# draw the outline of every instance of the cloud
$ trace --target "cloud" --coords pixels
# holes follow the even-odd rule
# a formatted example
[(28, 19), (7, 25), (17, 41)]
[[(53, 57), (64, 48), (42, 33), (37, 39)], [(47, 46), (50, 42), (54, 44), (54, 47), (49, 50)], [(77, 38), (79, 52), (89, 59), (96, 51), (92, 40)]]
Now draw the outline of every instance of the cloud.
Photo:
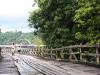
[(38, 7), (37, 6), (33, 7), (32, 6), (34, 2), (33, 0), (0, 0), (0, 16), (1, 16), (5, 17), (3, 16), (8, 17), (18, 17), (23, 15), (27, 15), (29, 11), (33, 9), (37, 9)]
[(34, 2), (34, 0), (0, 0), (0, 27), (2, 30), (2, 32), (12, 31), (16, 31), (16, 30), (25, 32), (29, 32), (35, 30), (33, 29), (28, 28), (28, 24), (27, 21), (29, 14), (30, 11), (33, 10), (38, 9), (38, 7), (36, 4), (33, 8), (32, 6)]

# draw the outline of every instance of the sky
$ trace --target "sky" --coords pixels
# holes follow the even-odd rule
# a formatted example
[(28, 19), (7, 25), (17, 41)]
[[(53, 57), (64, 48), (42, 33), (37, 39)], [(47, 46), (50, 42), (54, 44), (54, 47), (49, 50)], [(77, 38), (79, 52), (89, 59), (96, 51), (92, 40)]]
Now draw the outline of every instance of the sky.
[(38, 6), (36, 5), (33, 7), (32, 5), (34, 4), (34, 0), (0, 0), (0, 27), (2, 32), (13, 31), (21, 31), (26, 33), (27, 32), (31, 32), (35, 30), (31, 28), (28, 26), (28, 21), (27, 20), (29, 16), (29, 12), (34, 11), (32, 10), (38, 9)]

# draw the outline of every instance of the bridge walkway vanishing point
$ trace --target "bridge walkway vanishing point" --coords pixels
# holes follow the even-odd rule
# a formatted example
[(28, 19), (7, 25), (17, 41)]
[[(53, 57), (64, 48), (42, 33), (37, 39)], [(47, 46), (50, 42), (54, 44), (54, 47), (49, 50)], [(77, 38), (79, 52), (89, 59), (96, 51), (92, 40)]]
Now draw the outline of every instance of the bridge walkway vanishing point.
[[(56, 58), (59, 56), (55, 56), (56, 54), (54, 53), (59, 53), (63, 51), (63, 52), (65, 51), (69, 51), (69, 49), (71, 53), (69, 53), (69, 59), (75, 58), (73, 59), (74, 61), (76, 57), (77, 60), (79, 60), (76, 55), (78, 53), (79, 56), (80, 53), (74, 51), (71, 46), (67, 47), (63, 48), (65, 49), (60, 48), (58, 49), (54, 49), (50, 50), (51, 49), (36, 48), (37, 49), (30, 48), (26, 47), (28, 48), (23, 47), (25, 48), (21, 48), (21, 50), (19, 54), (16, 50), (15, 54), (16, 53), (13, 57), (15, 61), (16, 66), (17, 66), (19, 71), (21, 74), (22, 75), (100, 75), (100, 68), (92, 67), (85, 65), (72, 63), (70, 62), (62, 62), (50, 60), (41, 59), (41, 56), (45, 57), (50, 59), (51, 57), (54, 58), (56, 57)], [(95, 58), (97, 60), (95, 60), (97, 64), (100, 62), (99, 57), (100, 57), (99, 50), (100, 47), (96, 46), (97, 47), (93, 46), (94, 51), (96, 47), (96, 54), (94, 53), (86, 54), (87, 57), (87, 55), (91, 56), (91, 54), (94, 58), (96, 55), (97, 58)], [(11, 54), (11, 48), (2, 48), (2, 54)], [(81, 59), (83, 59), (83, 55), (85, 55), (84, 51), (82, 54), (81, 52)], [(87, 49), (86, 50), (93, 47), (89, 46), (89, 47), (90, 48), (86, 48), (87, 46), (81, 46), (84, 47)], [(83, 49), (78, 49), (81, 47), (79, 46), (78, 46), (79, 48), (76, 50), (80, 50), (79, 51)], [(53, 51), (54, 50), (54, 52), (49, 52), (52, 51)], [(39, 52), (42, 51), (44, 52)], [(73, 50), (74, 52), (72, 53)], [(51, 54), (53, 55), (48, 55)], [(76, 46), (74, 47), (76, 48)], [(54, 57), (52, 56), (54, 55)], [(68, 55), (68, 52), (67, 53)], [(86, 62), (86, 59), (85, 60)]]

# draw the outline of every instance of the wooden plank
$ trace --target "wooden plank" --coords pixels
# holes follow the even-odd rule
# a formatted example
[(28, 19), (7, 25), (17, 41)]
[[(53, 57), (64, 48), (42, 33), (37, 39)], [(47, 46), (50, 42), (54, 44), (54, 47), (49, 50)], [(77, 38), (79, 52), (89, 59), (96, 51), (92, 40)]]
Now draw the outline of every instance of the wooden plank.
[(0, 61), (0, 75), (20, 75), (17, 68), (14, 63), (14, 61), (11, 55), (6, 54), (2, 54), (3, 58), (2, 57), (2, 61)]
[(94, 56), (100, 56), (100, 54), (90, 53), (85, 54), (87, 53), (85, 53), (80, 54), (83, 55), (92, 56), (96, 57)]
[[(92, 70), (92, 67), (88, 67), (81, 65), (77, 65), (79, 64), (74, 65), (73, 63), (69, 63), (69, 65), (67, 61), (67, 63), (65, 62), (58, 62), (54, 61), (40, 60), (36, 58), (33, 57), (33, 58), (29, 56), (25, 56), (21, 55), (17, 58), (19, 58), (25, 62), (26, 64), (30, 66), (34, 69), (35, 69), (40, 72), (44, 74), (45, 75), (99, 75), (100, 74), (99, 71), (100, 70), (100, 69), (93, 69), (93, 72), (88, 71), (88, 70)], [(98, 71), (98, 72), (94, 73), (94, 71)], [(85, 69), (86, 68), (85, 72), (83, 69)]]

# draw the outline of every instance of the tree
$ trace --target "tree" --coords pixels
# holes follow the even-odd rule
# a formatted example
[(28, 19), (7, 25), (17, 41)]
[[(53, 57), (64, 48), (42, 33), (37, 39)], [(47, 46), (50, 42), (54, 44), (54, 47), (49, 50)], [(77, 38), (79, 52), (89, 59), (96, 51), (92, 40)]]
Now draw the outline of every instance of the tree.
[(74, 17), (74, 21), (76, 22), (76, 34), (75, 35), (76, 39), (77, 39), (84, 42), (92, 43), (93, 44), (100, 43), (100, 1), (98, 0), (79, 0), (78, 3), (78, 9), (75, 11), (76, 13)]
[(29, 22), (29, 26), (36, 28), (36, 30), (37, 34), (41, 34), (42, 37), (45, 41), (48, 46), (57, 47), (65, 46), (68, 45), (73, 44), (75, 43), (74, 39), (75, 41), (73, 29), (74, 29), (74, 24), (73, 20), (74, 12), (76, 9), (77, 4), (76, 0), (36, 0), (37, 5), (38, 3), (39, 9), (33, 12), (32, 11), (28, 20)]

